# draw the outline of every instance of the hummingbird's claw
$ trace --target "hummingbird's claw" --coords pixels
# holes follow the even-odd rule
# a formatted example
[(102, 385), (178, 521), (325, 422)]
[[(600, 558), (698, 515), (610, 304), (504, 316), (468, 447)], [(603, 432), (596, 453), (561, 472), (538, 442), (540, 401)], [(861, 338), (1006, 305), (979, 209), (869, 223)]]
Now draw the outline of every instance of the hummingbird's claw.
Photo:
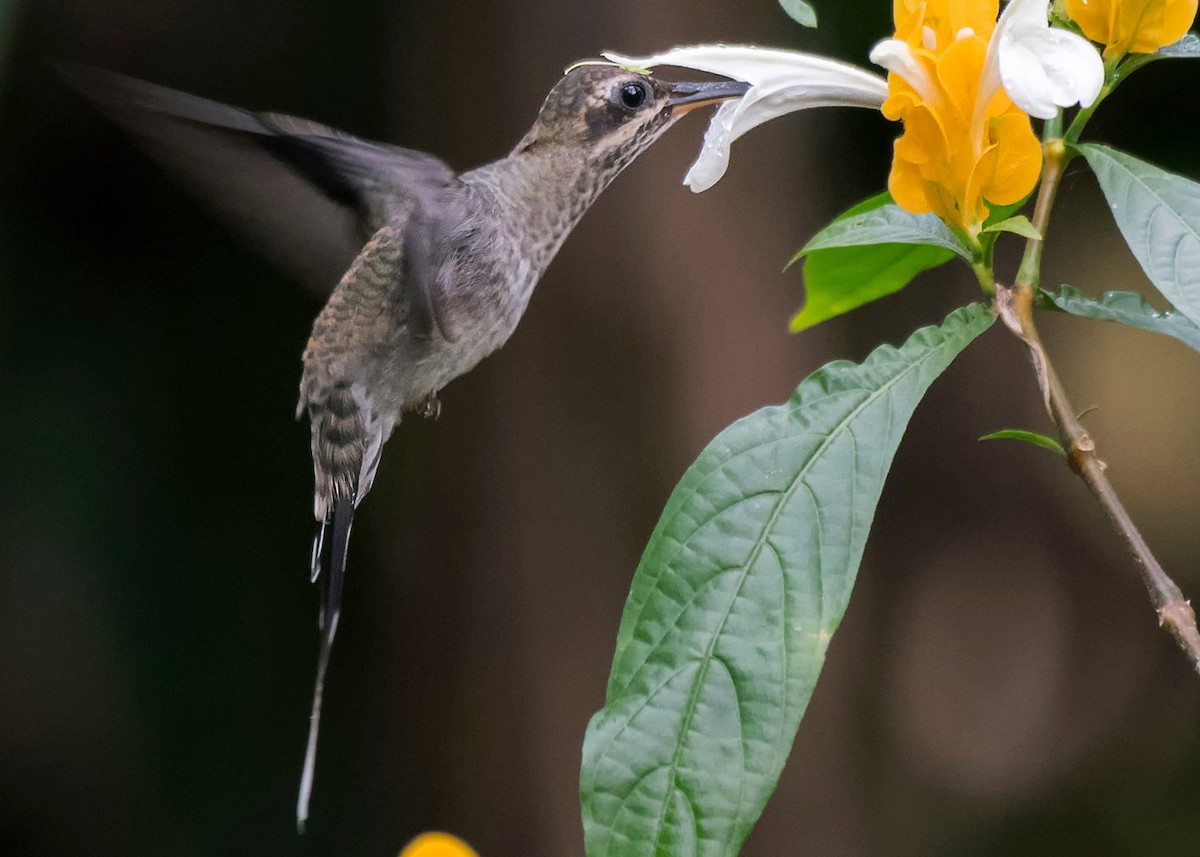
[(418, 412), (422, 417), (436, 420), (439, 418), (441, 410), (441, 403), (438, 397), (437, 391), (433, 391), (425, 398), (419, 408)]

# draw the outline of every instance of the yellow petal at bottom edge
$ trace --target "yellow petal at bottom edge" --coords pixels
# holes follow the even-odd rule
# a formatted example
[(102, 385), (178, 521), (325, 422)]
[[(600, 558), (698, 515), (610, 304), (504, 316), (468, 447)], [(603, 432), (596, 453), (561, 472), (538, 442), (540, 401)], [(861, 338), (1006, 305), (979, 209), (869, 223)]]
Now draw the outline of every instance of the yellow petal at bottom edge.
[(427, 832), (416, 837), (401, 851), (399, 857), (478, 857), (475, 851), (461, 839), (450, 834), (441, 832)]

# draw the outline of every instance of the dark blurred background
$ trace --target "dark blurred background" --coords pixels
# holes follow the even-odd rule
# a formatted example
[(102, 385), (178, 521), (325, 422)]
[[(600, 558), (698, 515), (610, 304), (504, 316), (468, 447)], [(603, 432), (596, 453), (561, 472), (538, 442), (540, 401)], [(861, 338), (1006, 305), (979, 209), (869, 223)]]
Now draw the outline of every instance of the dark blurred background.
[[(580, 744), (589, 715), (600, 706), (621, 607), (641, 550), (674, 483), (708, 440), (737, 416), (784, 399), (805, 375), (835, 356), (858, 359), (975, 297), (967, 273), (949, 269), (875, 305), (796, 337), (785, 326), (804, 295), (799, 272), (779, 273), (789, 255), (831, 216), (884, 185), (894, 128), (868, 111), (818, 111), (783, 118), (739, 141), (728, 178), (699, 197), (679, 184), (705, 126), (690, 118), (629, 169), (584, 220), (548, 273), (512, 343), (444, 392), (439, 422), (408, 421), (396, 434), (356, 526), (345, 612), (330, 677), (310, 834), (298, 839), (292, 821), (316, 651), (316, 590), (307, 583), (312, 483), (307, 424), (292, 422), (303, 344), (321, 299), (286, 280), (52, 75), (47, 58), (86, 61), (239, 105), (296, 113), (363, 135), (435, 152), (463, 169), (503, 154), (519, 139), (563, 66), (607, 48), (639, 53), (697, 41), (752, 42), (817, 50), (863, 64), (872, 42), (890, 32), (890, 4), (820, 4), (821, 30), (801, 31), (770, 0), (645, 2), (298, 0), (0, 0), (0, 769), (0, 843), (16, 855), (392, 854), (422, 828), (453, 829), (489, 857), (582, 854), (577, 789)], [(996, 328), (964, 354), (919, 409), (889, 481), (856, 590), (781, 785), (746, 847), (746, 855), (1194, 855), (1200, 853), (1200, 681), (1156, 624), (1138, 577), (1085, 490), (1054, 457), (1028, 446), (975, 441), (999, 427), (1047, 427), (1022, 349)], [(1114, 480), (1160, 557), (1189, 593), (1199, 593), (1200, 357), (1172, 341), (1058, 317), (1045, 322), (1048, 344), (1098, 440)], [(1101, 112), (1095, 135), (1196, 177), (1200, 172), (1194, 92), (1200, 67), (1161, 63), (1143, 72)], [(1145, 289), (1089, 177), (1079, 170), (1068, 179), (1049, 255), (1048, 284)]]

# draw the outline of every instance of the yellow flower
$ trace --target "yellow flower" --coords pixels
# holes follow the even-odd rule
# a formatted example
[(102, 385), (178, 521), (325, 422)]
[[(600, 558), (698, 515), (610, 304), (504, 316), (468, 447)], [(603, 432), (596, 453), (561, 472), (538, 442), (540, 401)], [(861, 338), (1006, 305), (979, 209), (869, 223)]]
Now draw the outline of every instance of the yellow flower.
[(1178, 41), (1190, 28), (1197, 14), (1197, 0), (1066, 0), (1067, 13), (1077, 23), (1088, 38), (1105, 46), (1105, 56), (1120, 56), (1128, 52), (1149, 53)]
[(401, 851), (399, 857), (478, 857), (475, 851), (463, 841), (450, 834), (438, 832), (427, 832), (416, 837)]
[(889, 97), (882, 108), (886, 118), (904, 122), (904, 134), (896, 141), (889, 188), (898, 205), (914, 213), (932, 212), (965, 234), (977, 235), (989, 213), (986, 202), (1004, 206), (1021, 200), (1034, 188), (1041, 170), (1041, 147), (1026, 113), (1016, 106), (999, 82), (997, 62), (988, 45), (996, 29), (998, 0), (894, 0), (896, 36), (875, 46), (871, 60), (889, 69)]
[(893, 0), (893, 13), (897, 31), (895, 37), (918, 47), (924, 45), (928, 31), (937, 44), (949, 45), (964, 28), (970, 28), (977, 35), (986, 41), (992, 37), (998, 12), (998, 0)]

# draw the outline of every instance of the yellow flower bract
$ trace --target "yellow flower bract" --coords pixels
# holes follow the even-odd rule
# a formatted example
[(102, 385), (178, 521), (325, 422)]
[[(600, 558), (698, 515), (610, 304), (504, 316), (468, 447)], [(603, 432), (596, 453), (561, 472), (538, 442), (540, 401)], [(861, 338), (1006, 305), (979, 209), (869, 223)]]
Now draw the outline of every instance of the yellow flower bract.
[(895, 72), (889, 73), (889, 97), (882, 108), (886, 118), (904, 121), (905, 132), (896, 142), (888, 187), (899, 206), (913, 213), (932, 212), (967, 235), (977, 235), (989, 213), (986, 202), (1002, 205), (1018, 202), (1034, 188), (1041, 170), (1041, 147), (1028, 118), (999, 87), (987, 104), (978, 104), (990, 39), (996, 26), (999, 0), (894, 0), (896, 39), (907, 44), (924, 80), (918, 86)]
[(448, 833), (436, 832), (427, 832), (416, 837), (401, 851), (399, 857), (478, 857), (475, 851), (460, 839)]
[(1066, 0), (1066, 12), (1080, 27), (1085, 35), (1091, 40), (1105, 45), (1105, 56), (1120, 56), (1130, 52), (1149, 53), (1178, 41), (1190, 28), (1197, 14), (1197, 0)]

